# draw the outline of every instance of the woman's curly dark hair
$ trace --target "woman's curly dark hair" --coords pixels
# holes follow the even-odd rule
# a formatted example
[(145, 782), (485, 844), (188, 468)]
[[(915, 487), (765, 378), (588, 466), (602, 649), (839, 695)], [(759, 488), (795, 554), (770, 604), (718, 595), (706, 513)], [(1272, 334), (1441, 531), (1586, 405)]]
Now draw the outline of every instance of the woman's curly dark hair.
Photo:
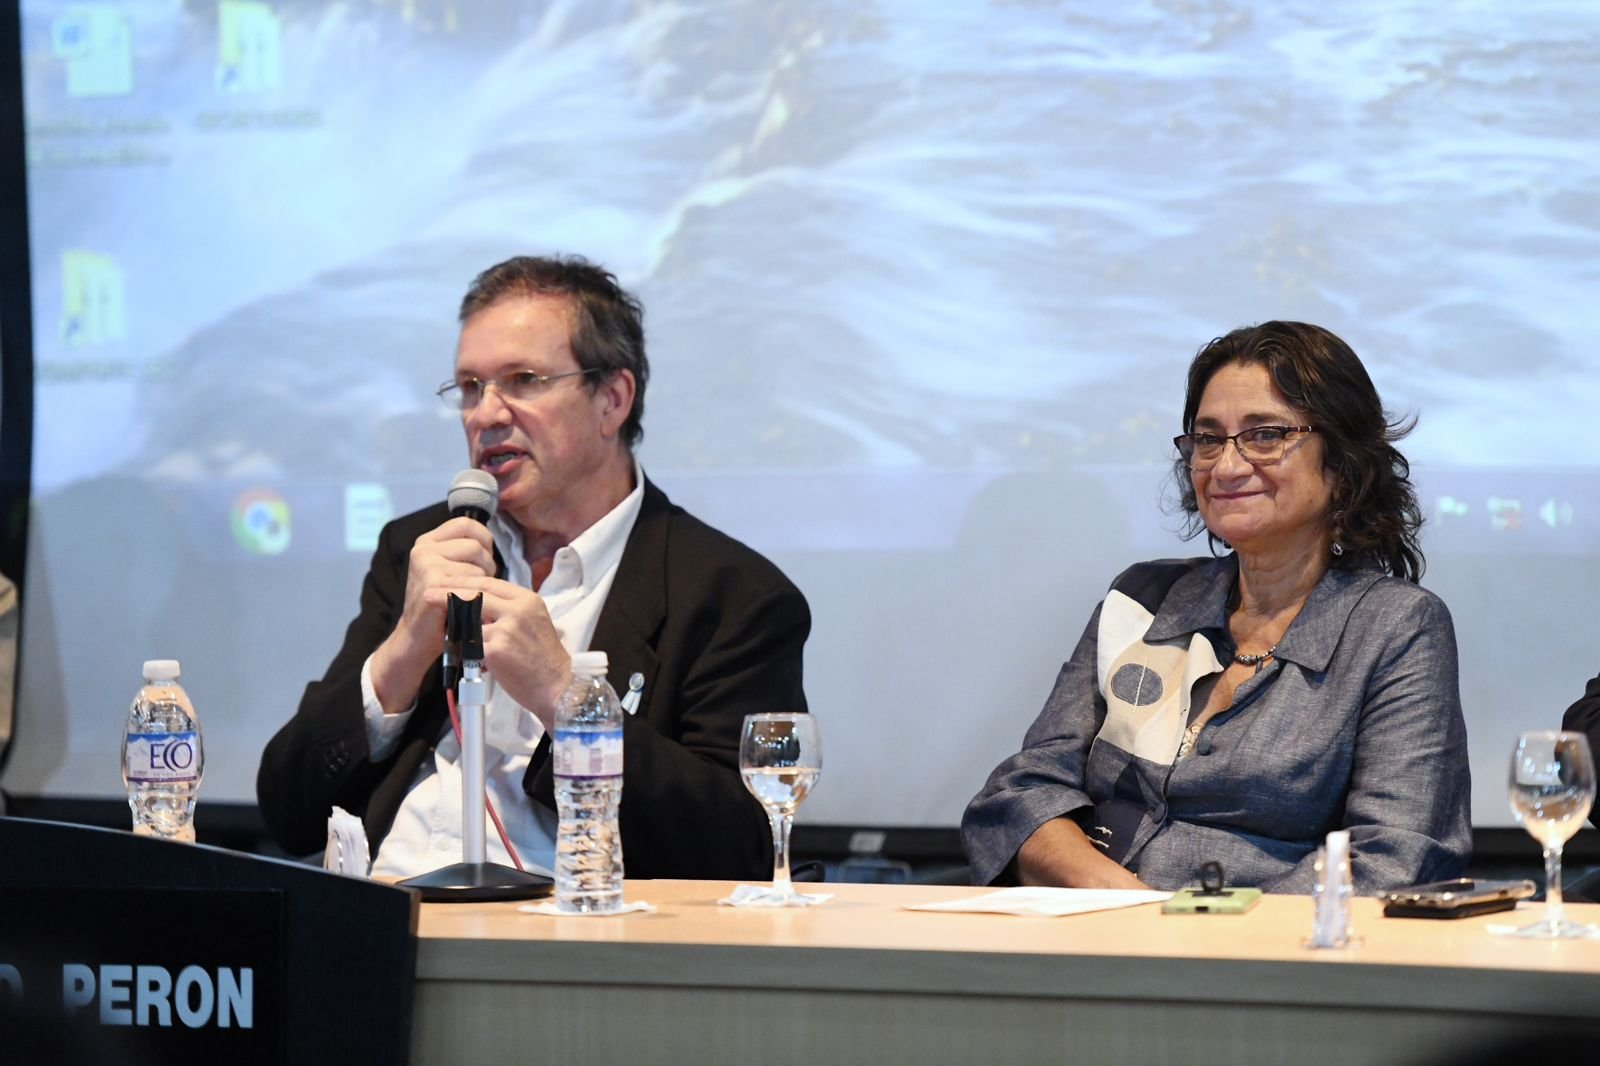
[[(1345, 551), (1329, 560), (1332, 566), (1348, 568), (1376, 563), (1387, 573), (1415, 583), (1426, 568), (1418, 537), (1423, 518), (1410, 478), (1409, 463), (1394, 445), (1414, 428), (1415, 418), (1393, 419), (1388, 415), (1361, 361), (1343, 340), (1319, 326), (1295, 322), (1273, 321), (1233, 331), (1202, 346), (1189, 367), (1183, 421), (1184, 431), (1190, 433), (1204, 389), (1218, 369), (1236, 363), (1263, 365), (1283, 397), (1316, 427), (1324, 442), (1324, 464), (1333, 481), (1329, 520), (1332, 537)], [(1187, 464), (1179, 456), (1173, 470), (1186, 520), (1185, 539), (1205, 531)], [(1214, 550), (1222, 542), (1207, 531)]]

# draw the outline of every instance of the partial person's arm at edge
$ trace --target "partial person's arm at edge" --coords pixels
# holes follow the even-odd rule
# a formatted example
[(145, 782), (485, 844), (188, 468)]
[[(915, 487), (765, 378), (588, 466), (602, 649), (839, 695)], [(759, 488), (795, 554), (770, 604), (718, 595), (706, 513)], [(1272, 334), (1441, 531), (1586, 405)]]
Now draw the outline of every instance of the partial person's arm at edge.
[[(1572, 704), (1563, 715), (1562, 729), (1581, 732), (1587, 735), (1592, 754), (1600, 760), (1600, 675), (1588, 682), (1584, 696)], [(1592, 824), (1600, 827), (1600, 806), (1592, 809), (1589, 818)]]

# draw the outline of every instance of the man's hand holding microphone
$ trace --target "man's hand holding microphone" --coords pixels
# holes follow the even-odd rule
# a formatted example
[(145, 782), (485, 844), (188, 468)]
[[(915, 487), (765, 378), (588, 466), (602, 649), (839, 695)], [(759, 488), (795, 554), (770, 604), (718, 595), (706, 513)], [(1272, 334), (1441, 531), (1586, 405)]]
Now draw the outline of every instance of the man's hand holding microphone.
[(453, 593), (464, 600), (482, 595), (484, 667), (497, 684), (550, 730), (557, 701), (571, 679), (570, 661), (541, 598), (535, 592), (495, 576), (494, 541), (486, 524), (497, 507), (498, 491), (493, 476), (477, 469), (458, 473), (447, 497), (452, 517), (416, 540), (409, 557), (404, 607), (395, 630), (372, 655), (370, 676), (385, 714), (403, 713), (411, 708), (428, 672), (445, 647), (448, 598)]

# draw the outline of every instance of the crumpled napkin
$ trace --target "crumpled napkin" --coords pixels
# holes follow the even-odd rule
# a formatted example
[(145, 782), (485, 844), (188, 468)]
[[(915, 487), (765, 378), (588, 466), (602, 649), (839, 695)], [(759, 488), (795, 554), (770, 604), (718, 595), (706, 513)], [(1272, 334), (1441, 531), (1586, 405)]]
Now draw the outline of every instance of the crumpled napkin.
[(568, 912), (559, 910), (554, 900), (547, 899), (538, 902), (519, 905), (517, 910), (522, 913), (567, 917), (612, 917), (635, 912), (650, 913), (656, 910), (655, 906), (647, 902), (639, 901), (625, 902), (621, 908), (615, 911), (599, 913), (595, 912)]
[(729, 896), (718, 901), (719, 905), (739, 907), (804, 907), (822, 904), (834, 898), (831, 893), (802, 894), (797, 892), (786, 894), (768, 885), (755, 885), (741, 884), (736, 886)]
[(371, 865), (367, 838), (362, 821), (336, 805), (328, 820), (327, 844), (323, 863), (324, 869), (349, 876), (366, 879), (369, 875)]
[(1113, 890), (1040, 887), (1016, 887), (990, 892), (983, 895), (944, 902), (904, 906), (908, 910), (943, 912), (998, 913), (1022, 916), (1059, 916), (1122, 908), (1168, 900), (1174, 893), (1151, 890)]

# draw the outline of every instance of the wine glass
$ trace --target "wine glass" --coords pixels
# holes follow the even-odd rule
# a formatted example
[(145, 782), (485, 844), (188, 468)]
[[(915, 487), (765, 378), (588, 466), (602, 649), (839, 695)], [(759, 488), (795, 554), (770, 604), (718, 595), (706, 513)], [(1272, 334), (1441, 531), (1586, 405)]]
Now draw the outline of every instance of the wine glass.
[(1575, 938), (1590, 935), (1587, 927), (1563, 920), (1561, 885), (1561, 859), (1564, 842), (1580, 828), (1596, 797), (1595, 767), (1585, 735), (1576, 732), (1530, 731), (1519, 735), (1512, 755), (1509, 779), (1509, 800), (1514, 817), (1542, 845), (1546, 869), (1546, 911), (1544, 920), (1516, 931), (1517, 935), (1533, 938)]
[(795, 810), (811, 790), (821, 772), (822, 758), (818, 726), (813, 716), (807, 713), (764, 713), (746, 716), (740, 743), (740, 771), (745, 785), (766, 810), (771, 821), (774, 853), (773, 893), (782, 898), (797, 898), (790, 877), (789, 841)]

